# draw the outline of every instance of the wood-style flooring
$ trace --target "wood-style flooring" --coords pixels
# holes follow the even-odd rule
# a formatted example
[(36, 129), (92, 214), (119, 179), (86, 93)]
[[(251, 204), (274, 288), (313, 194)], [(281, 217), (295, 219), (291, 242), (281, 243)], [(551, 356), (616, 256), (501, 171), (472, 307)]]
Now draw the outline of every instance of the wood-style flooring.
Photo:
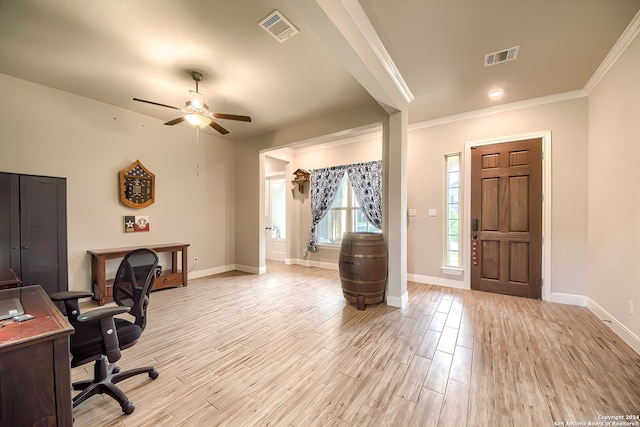
[[(189, 281), (189, 287), (152, 292), (146, 329), (137, 345), (124, 351), (119, 363), (124, 369), (153, 364), (161, 374), (155, 382), (144, 375), (118, 383), (137, 408), (131, 416), (123, 415), (119, 405), (109, 397), (93, 397), (75, 410), (75, 426), (457, 426), (553, 426), (563, 422), (598, 422), (599, 416), (640, 415), (640, 357), (586, 308), (466, 290), (408, 283), (409, 302), (403, 310), (379, 304), (360, 311), (344, 300), (337, 271), (270, 262), (265, 275), (252, 275), (234, 272)], [(74, 382), (92, 376), (92, 364), (71, 370)]]

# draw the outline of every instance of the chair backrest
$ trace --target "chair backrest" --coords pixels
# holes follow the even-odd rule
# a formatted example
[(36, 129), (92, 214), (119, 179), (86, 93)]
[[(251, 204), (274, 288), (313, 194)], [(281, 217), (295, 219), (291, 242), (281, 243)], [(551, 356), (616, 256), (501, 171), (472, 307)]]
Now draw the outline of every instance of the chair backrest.
[(146, 323), (146, 311), (149, 301), (149, 293), (155, 281), (156, 267), (158, 263), (158, 256), (155, 251), (147, 248), (140, 248), (127, 253), (121, 262), (115, 276), (113, 288), (113, 298), (116, 303), (121, 306), (127, 306), (131, 308), (130, 314), (136, 318), (135, 323), (144, 330)]

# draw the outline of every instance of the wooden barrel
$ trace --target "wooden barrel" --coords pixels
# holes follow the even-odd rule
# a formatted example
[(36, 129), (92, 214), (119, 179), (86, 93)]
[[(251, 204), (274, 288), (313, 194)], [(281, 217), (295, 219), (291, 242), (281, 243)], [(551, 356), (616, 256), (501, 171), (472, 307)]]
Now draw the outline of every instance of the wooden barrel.
[(379, 233), (358, 233), (346, 232), (343, 237), (340, 251), (339, 268), (341, 282), (344, 297), (349, 301), (357, 304), (358, 310), (364, 310), (366, 304), (375, 304), (383, 301), (386, 286), (387, 272), (387, 253), (383, 235)]

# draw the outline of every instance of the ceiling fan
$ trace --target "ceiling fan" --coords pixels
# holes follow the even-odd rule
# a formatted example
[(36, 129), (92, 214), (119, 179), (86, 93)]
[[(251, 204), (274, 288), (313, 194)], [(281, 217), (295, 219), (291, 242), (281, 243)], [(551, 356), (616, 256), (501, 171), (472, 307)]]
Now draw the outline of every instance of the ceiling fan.
[(248, 116), (219, 113), (213, 113), (209, 111), (208, 105), (204, 103), (203, 95), (198, 92), (198, 83), (203, 79), (203, 75), (196, 71), (192, 71), (191, 75), (196, 85), (196, 91), (189, 91), (190, 95), (190, 99), (186, 103), (186, 107), (182, 108), (137, 98), (133, 98), (134, 101), (142, 102), (172, 109), (185, 113), (185, 115), (172, 120), (163, 124), (170, 126), (183, 122), (185, 119), (195, 127), (200, 128), (208, 125), (222, 134), (227, 134), (230, 132), (224, 128), (212, 119), (221, 119), (251, 122), (251, 118)]

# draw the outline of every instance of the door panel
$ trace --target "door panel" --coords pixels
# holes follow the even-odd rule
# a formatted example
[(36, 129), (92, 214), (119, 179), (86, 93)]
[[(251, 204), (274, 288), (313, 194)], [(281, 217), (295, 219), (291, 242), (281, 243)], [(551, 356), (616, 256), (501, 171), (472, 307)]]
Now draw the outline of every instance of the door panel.
[(33, 176), (20, 176), (21, 257), (21, 278), (23, 286), (39, 283), (48, 294), (68, 290), (67, 263), (66, 198), (66, 181), (61, 178), (57, 178)]
[(286, 253), (287, 236), (286, 223), (286, 179), (282, 176), (272, 176), (265, 179), (265, 223), (267, 224), (265, 238), (265, 258), (270, 260), (281, 261), (285, 261)]
[(0, 268), (11, 268), (20, 278), (21, 274), (20, 245), (20, 234), (19, 175), (0, 173)]
[(471, 154), (471, 215), (478, 223), (478, 231), (471, 231), (472, 246), (471, 289), (535, 298), (541, 298), (542, 237), (542, 139), (520, 141), (473, 147)]

